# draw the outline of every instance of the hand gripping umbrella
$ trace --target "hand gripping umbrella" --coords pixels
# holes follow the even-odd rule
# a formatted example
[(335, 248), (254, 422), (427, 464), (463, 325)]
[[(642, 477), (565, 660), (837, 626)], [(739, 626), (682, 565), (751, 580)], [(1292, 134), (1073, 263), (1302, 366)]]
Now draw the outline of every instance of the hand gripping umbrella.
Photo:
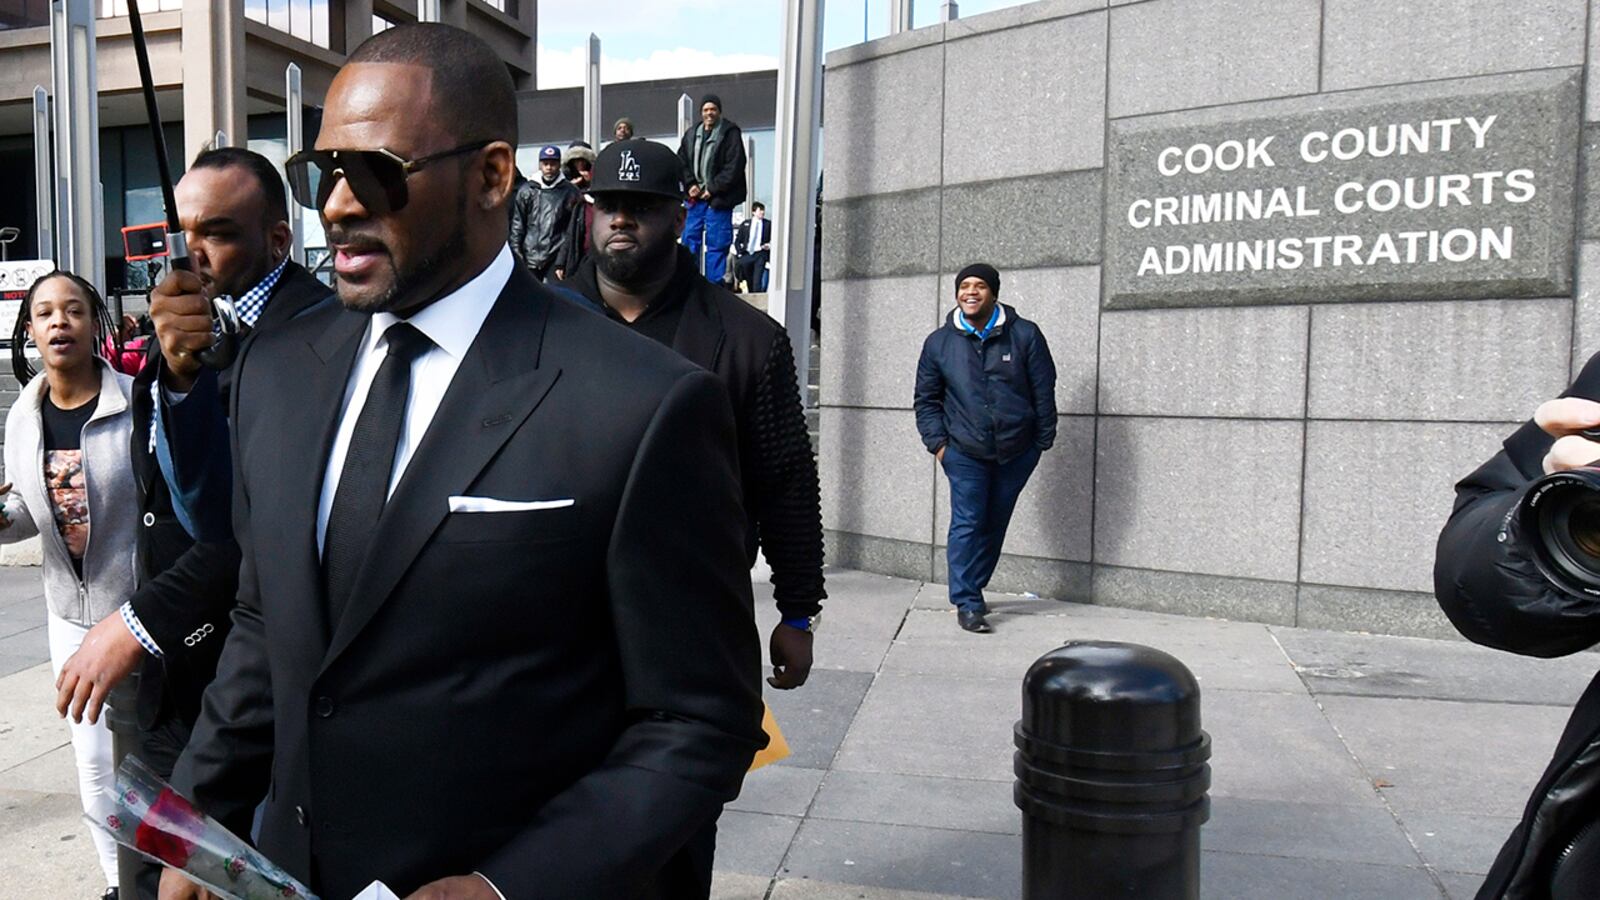
[[(190, 270), (186, 239), (179, 222), (167, 149), (156, 100), (146, 42), (137, 0), (127, 0), (132, 34), (147, 117), (154, 147), (166, 221), (166, 244), (172, 268)], [(214, 337), (211, 346), (197, 354), (202, 363), (216, 369), (226, 369), (236, 356), (241, 325), (233, 301), (225, 297), (217, 297), (210, 300)]]

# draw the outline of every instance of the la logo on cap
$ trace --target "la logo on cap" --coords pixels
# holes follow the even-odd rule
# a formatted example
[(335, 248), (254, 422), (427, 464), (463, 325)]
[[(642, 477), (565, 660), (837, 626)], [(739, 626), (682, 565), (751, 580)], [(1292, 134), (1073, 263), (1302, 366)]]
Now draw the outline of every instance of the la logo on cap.
[(636, 182), (640, 180), (640, 164), (634, 159), (632, 150), (626, 150), (621, 153), (620, 163), (617, 177), (621, 181)]

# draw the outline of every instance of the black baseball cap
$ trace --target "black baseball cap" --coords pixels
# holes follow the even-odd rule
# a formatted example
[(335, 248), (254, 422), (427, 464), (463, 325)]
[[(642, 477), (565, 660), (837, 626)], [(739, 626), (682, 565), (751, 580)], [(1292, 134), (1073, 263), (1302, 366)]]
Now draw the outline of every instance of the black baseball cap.
[(681, 176), (680, 162), (676, 153), (664, 145), (643, 138), (610, 143), (600, 151), (594, 161), (589, 192), (593, 194), (610, 193), (640, 193), (682, 199), (685, 191)]

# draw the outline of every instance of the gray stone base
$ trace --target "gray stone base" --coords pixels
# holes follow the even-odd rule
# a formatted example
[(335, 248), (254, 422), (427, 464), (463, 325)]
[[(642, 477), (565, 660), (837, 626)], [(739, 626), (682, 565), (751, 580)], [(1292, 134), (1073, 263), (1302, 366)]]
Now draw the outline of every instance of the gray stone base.
[(935, 548), (930, 545), (874, 536), (828, 530), (824, 534), (826, 562), (833, 566), (926, 581), (933, 577)]
[[(1089, 604), (1095, 603), (1092, 592), (1092, 567), (1087, 563), (1002, 554), (987, 590), (1000, 593), (1029, 593), (1042, 597)], [(944, 584), (948, 581), (944, 547), (937, 547), (935, 553), (934, 582)]]
[(1302, 584), (1299, 589), (1297, 625), (1310, 628), (1361, 631), (1384, 634), (1445, 639), (1460, 639), (1460, 635), (1444, 614), (1431, 594), (1420, 592), (1387, 591), (1331, 586)]
[(1295, 585), (1289, 583), (1199, 574), (1097, 565), (1094, 569), (1093, 593), (1097, 604), (1151, 611), (1287, 625), (1295, 625)]
[[(1349, 588), (1112, 566), (1003, 554), (988, 588), (999, 593), (1030, 593), (1057, 600), (1168, 613), (1313, 628), (1459, 640), (1459, 636), (1428, 593)], [(943, 548), (918, 543), (830, 530), (825, 535), (829, 565), (943, 584), (947, 581)]]

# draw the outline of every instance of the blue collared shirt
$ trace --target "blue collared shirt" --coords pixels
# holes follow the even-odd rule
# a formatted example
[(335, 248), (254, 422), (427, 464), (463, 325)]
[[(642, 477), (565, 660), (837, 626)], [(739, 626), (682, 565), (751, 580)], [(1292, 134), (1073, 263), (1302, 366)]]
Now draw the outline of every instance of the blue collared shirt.
[(951, 319), (958, 329), (970, 334), (975, 334), (981, 341), (989, 338), (994, 329), (1003, 323), (1004, 319), (1003, 307), (997, 302), (986, 325), (981, 330), (974, 328), (962, 313), (958, 305)]

